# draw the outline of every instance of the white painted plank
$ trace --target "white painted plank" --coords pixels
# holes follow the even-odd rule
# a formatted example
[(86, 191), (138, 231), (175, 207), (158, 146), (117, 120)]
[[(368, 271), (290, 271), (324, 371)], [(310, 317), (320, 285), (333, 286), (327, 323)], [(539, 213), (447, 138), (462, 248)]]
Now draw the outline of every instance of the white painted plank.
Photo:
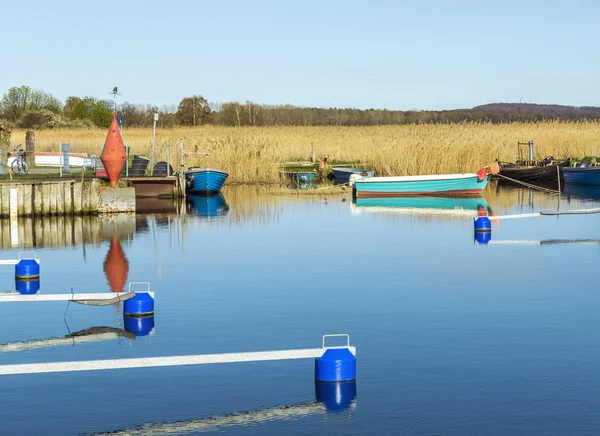
[(60, 301), (70, 301), (74, 302), (93, 301), (98, 301), (118, 299), (124, 301), (134, 297), (136, 292), (128, 292), (114, 293), (110, 293), (98, 293), (48, 294), (39, 294), (25, 295), (17, 293), (10, 293), (0, 294), (0, 303), (7, 302), (37, 302)]
[[(14, 265), (18, 264), (19, 261), (25, 259), (29, 259), (27, 258), (23, 258), (21, 259), (0, 259), (0, 265)], [(32, 259), (34, 260), (39, 264), (40, 264), (40, 260), (38, 259)]]
[[(312, 358), (320, 358), (327, 349), (322, 347), (313, 349), (280, 350), (276, 351), (235, 353), (219, 354), (196, 355), (142, 358), (60, 362), (7, 365), (0, 365), (0, 375), (34, 374), (64, 372), (106, 370), (119, 369), (180, 366), (206, 364), (229, 363), (266, 361)], [(355, 347), (347, 347), (352, 353), (356, 353)]]

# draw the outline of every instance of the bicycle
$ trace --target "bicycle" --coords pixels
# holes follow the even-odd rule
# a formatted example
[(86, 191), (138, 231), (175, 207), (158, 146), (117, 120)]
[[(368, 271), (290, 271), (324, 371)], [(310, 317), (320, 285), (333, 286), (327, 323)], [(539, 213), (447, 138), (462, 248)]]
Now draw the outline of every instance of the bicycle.
[(25, 152), (20, 148), (21, 144), (16, 147), (14, 151), (17, 151), (17, 156), (11, 165), (11, 170), (14, 175), (28, 175), (28, 166), (25, 160)]

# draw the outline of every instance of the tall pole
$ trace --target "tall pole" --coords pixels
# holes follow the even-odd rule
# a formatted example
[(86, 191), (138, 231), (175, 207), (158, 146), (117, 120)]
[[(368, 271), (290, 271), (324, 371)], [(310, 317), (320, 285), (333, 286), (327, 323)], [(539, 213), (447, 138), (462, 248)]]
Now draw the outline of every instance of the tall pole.
[(153, 131), (151, 161), (151, 175), (153, 175), (153, 171), (155, 162), (155, 142), (156, 130), (156, 126), (158, 119), (158, 113), (154, 113), (154, 124)]

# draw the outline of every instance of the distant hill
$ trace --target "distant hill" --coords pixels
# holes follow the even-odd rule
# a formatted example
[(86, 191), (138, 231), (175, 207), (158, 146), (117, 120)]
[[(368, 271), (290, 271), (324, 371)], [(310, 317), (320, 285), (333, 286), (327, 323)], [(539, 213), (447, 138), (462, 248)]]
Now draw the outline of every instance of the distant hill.
[(581, 106), (581, 107), (562, 105), (537, 104), (525, 103), (492, 103), (474, 107), (470, 110), (475, 112), (508, 114), (509, 113), (524, 113), (545, 115), (562, 119), (576, 119), (591, 118), (595, 119), (600, 118), (600, 107), (588, 106)]

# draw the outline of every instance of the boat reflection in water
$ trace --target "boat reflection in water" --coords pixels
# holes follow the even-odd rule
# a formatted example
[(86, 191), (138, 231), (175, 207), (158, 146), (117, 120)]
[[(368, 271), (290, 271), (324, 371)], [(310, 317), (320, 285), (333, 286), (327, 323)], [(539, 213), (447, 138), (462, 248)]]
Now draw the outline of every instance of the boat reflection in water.
[(456, 198), (452, 197), (429, 197), (420, 196), (416, 197), (399, 197), (377, 198), (358, 198), (353, 201), (352, 208), (352, 214), (360, 214), (365, 212), (372, 213), (395, 214), (425, 216), (467, 217), (471, 218), (483, 215), (492, 215), (491, 210), (486, 201), (483, 197)]
[(600, 186), (583, 185), (569, 184), (565, 184), (563, 194), (568, 197), (570, 197), (592, 200), (600, 200)]
[(187, 195), (187, 209), (189, 213), (195, 214), (201, 217), (218, 217), (227, 215), (229, 208), (221, 192), (216, 194), (207, 196), (201, 195)]

